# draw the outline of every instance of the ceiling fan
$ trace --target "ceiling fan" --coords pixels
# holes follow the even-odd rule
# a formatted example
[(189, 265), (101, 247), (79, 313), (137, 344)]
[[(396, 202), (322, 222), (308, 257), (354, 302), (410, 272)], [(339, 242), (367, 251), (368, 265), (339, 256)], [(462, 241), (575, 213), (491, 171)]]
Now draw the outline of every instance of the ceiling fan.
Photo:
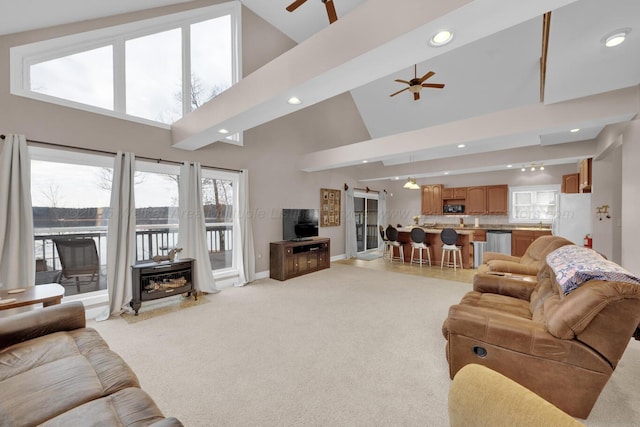
[[(320, 0), (325, 4), (330, 24), (334, 23), (338, 19), (337, 16), (334, 4), (333, 5), (333, 0)], [(300, 6), (308, 0), (296, 0), (288, 6), (286, 8), (287, 11), (292, 12), (296, 10)]]
[(443, 89), (445, 86), (444, 84), (428, 83), (423, 83), (428, 79), (434, 75), (436, 72), (430, 71), (420, 78), (417, 78), (417, 64), (414, 67), (414, 78), (409, 81), (398, 79), (394, 81), (407, 84), (410, 86), (405, 88), (390, 95), (391, 97), (396, 95), (406, 90), (408, 90), (413, 93), (414, 100), (420, 100), (420, 92), (423, 87)]

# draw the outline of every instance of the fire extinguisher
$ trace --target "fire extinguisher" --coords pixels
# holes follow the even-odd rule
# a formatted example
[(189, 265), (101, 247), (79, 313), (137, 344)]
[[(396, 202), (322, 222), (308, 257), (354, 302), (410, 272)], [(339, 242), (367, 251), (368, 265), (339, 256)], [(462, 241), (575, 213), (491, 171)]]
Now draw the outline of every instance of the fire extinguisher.
[(588, 234), (587, 234), (584, 239), (584, 246), (588, 248), (592, 248), (592, 237)]

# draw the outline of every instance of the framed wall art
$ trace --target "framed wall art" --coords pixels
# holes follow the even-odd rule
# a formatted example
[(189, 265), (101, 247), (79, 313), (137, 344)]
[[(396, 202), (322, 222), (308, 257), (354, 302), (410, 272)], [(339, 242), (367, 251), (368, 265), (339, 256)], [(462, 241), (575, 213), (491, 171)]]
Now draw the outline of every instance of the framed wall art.
[(325, 227), (336, 226), (340, 226), (341, 206), (341, 191), (332, 189), (321, 189), (320, 212), (320, 226)]

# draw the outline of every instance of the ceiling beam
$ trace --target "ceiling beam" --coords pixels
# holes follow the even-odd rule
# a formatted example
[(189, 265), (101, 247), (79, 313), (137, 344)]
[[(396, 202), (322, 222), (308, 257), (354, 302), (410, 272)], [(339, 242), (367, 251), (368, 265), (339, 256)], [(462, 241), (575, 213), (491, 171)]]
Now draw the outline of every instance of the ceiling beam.
[[(443, 54), (451, 50), (541, 15), (546, 11), (572, 3), (577, 0), (539, 0), (535, 2), (514, 2), (510, 0), (450, 0), (445, 2), (432, 0), (395, 0), (391, 8), (388, 0), (368, 0), (348, 14), (248, 76), (197, 110), (187, 115), (172, 125), (173, 147), (194, 150), (225, 139), (218, 131), (223, 128), (234, 134), (249, 129), (386, 76), (398, 70)], [(456, 36), (452, 44), (438, 48), (429, 48), (426, 41), (441, 28), (455, 28)], [(303, 100), (303, 104), (296, 106), (287, 105), (286, 100), (294, 95)]]
[(497, 112), (394, 135), (302, 155), (298, 164), (301, 170), (309, 172), (361, 164), (364, 159), (370, 162), (379, 161), (391, 156), (409, 155), (429, 149), (450, 148), (462, 143), (470, 147), (475, 143), (483, 145), (482, 149), (486, 150), (487, 141), (513, 136), (531, 135), (530, 144), (539, 144), (539, 135), (568, 130), (587, 121), (606, 119), (610, 122), (626, 120), (639, 112), (640, 104), (640, 87), (637, 86), (550, 105), (536, 104)]

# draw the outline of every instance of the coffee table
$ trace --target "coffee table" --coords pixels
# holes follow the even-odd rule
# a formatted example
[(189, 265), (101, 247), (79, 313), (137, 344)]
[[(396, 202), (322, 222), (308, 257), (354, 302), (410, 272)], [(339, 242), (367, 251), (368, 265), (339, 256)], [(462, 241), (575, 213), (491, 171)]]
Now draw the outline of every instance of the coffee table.
[[(0, 310), (5, 310), (24, 306), (34, 304), (42, 303), (44, 307), (56, 304), (60, 304), (65, 291), (61, 285), (53, 283), (29, 287), (23, 292), (10, 294), (11, 290), (4, 289), (0, 290)], [(4, 301), (11, 301), (9, 302), (2, 302)]]

